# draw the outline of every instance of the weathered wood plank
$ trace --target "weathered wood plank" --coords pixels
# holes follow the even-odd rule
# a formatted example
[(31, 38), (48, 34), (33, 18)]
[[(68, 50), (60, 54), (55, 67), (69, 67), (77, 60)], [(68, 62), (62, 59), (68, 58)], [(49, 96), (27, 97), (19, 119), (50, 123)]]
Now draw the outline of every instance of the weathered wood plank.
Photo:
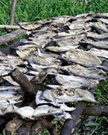
[(0, 36), (0, 45), (4, 44), (5, 43), (13, 40), (21, 36), (26, 33), (26, 31), (21, 29), (19, 30), (17, 30), (11, 33), (4, 35)]

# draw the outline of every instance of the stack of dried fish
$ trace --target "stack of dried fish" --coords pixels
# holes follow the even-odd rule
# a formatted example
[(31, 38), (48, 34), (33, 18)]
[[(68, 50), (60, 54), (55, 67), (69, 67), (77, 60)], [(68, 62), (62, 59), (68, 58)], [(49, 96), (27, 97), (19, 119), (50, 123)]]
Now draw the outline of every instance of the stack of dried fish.
[[(10, 86), (5, 87), (5, 84), (0, 87), (0, 115), (15, 113), (19, 115), (25, 119), (36, 120), (40, 116), (48, 115), (52, 115), (57, 118), (62, 118), (71, 119), (70, 111), (76, 110), (74, 106), (68, 106), (70, 102), (82, 101), (91, 102), (96, 102), (94, 97), (90, 90), (97, 87), (100, 81), (108, 79), (108, 78), (104, 76), (105, 72), (108, 71), (108, 67), (103, 66), (103, 61), (108, 63), (108, 13), (95, 13), (91, 12), (74, 16), (66, 16), (54, 17), (47, 19), (42, 20), (38, 20), (35, 22), (22, 22), (17, 19), (17, 24), (28, 33), (27, 37), (20, 40), (20, 44), (16, 47), (10, 47), (11, 50), (11, 54), (6, 55), (0, 52), (0, 74), (2, 78), (8, 82)], [(23, 74), (30, 84), (31, 88), (34, 92), (32, 93), (35, 100), (35, 108), (28, 105), (24, 105), (23, 103), (26, 97), (29, 98), (29, 95), (27, 95), (25, 89), (24, 91), (25, 86), (21, 86), (23, 82), (25, 84), (22, 77), (22, 82), (18, 81), (16, 81), (17, 73), (13, 77), (13, 73), (17, 70)], [(44, 90), (38, 90), (37, 92), (36, 86), (42, 86)], [(49, 84), (45, 85), (45, 81), (50, 77)], [(28, 93), (30, 94), (30, 90)]]

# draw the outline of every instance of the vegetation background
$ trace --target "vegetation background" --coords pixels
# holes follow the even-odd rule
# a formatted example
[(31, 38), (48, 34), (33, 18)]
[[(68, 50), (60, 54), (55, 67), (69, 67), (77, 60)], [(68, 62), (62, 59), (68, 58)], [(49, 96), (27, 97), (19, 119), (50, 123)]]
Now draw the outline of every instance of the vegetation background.
[[(96, 12), (98, 11), (102, 13), (108, 12), (108, 1), (106, 0), (19, 0), (17, 4), (15, 14), (15, 19), (17, 18), (22, 21), (35, 21), (38, 19), (42, 19), (51, 17), (55, 16), (68, 15), (74, 16), (78, 14), (92, 12)], [(93, 118), (95, 118), (95, 121), (88, 124), (85, 124), (85, 131), (86, 129), (86, 128), (91, 126), (93, 130), (92, 131), (90, 134), (91, 135), (103, 135), (108, 134), (108, 126), (105, 125), (108, 125), (108, 121), (107, 117), (101, 117), (97, 116)], [(102, 105), (108, 106), (108, 81), (105, 81), (100, 83), (95, 93), (96, 100)], [(6, 25), (4, 24), (9, 24), (10, 14), (10, 12), (12, 0), (0, 0), (0, 24)], [(5, 29), (0, 29), (0, 35), (6, 34), (6, 33)], [(48, 134), (46, 130), (44, 134)], [(89, 117), (87, 116), (84, 118), (86, 119)], [(87, 134), (86, 131), (84, 133), (85, 135)], [(16, 21), (14, 24), (16, 25)], [(105, 75), (108, 76), (108, 74)], [(41, 135), (41, 133), (39, 134)], [(77, 135), (77, 133), (75, 134)]]

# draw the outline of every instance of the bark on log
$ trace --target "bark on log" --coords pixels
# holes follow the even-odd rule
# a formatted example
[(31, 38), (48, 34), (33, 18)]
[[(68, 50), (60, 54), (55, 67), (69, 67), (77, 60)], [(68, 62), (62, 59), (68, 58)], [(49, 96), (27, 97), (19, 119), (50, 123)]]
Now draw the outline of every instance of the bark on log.
[(11, 76), (14, 81), (15, 81), (19, 84), (20, 84), (21, 87), (24, 91), (26, 96), (30, 96), (34, 95), (34, 97), (36, 93), (35, 92), (32, 85), (26, 76), (22, 73), (16, 68), (17, 69), (15, 69), (11, 72)]
[(87, 107), (83, 110), (82, 115), (86, 115), (99, 116), (99, 115), (104, 116), (108, 116), (108, 106), (90, 106), (92, 107)]
[(4, 44), (5, 43), (13, 40), (25, 34), (27, 32), (25, 30), (19, 29), (21, 30), (17, 30), (11, 33), (4, 35), (0, 36), (0, 45)]

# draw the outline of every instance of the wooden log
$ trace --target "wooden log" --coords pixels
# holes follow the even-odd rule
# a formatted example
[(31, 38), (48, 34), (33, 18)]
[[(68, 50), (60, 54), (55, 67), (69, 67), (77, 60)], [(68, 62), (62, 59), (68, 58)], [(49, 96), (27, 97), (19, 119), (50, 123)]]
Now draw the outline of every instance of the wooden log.
[(21, 87), (25, 93), (26, 96), (30, 97), (31, 96), (35, 96), (36, 93), (35, 92), (32, 85), (28, 79), (24, 74), (19, 71), (19, 69), (15, 68), (17, 69), (15, 69), (11, 72), (11, 76), (13, 80), (17, 82)]
[(75, 124), (77, 121), (79, 117), (79, 116), (82, 112), (86, 106), (86, 103), (84, 102), (78, 102), (76, 106), (74, 107), (76, 108), (75, 111), (74, 111), (71, 113), (72, 119), (66, 120), (62, 129), (60, 135), (71, 135), (71, 132), (75, 125)]
[(10, 134), (11, 135), (12, 131), (14, 134), (20, 127), (24, 122), (24, 121), (18, 118), (14, 119), (10, 121), (6, 124), (5, 129), (6, 134)]
[[(79, 117), (85, 108), (87, 104), (86, 102), (78, 102), (75, 107), (76, 108), (74, 112), (73, 110), (71, 113), (72, 119), (70, 119), (66, 120), (61, 131), (60, 135), (71, 135), (71, 132), (75, 125), (75, 124), (77, 121)], [(94, 92), (96, 88), (94, 88), (90, 90), (92, 94)]]
[(10, 29), (20, 29), (20, 27), (16, 25), (0, 25), (0, 30), (1, 28)]
[(86, 115), (99, 116), (99, 115), (104, 116), (108, 116), (108, 106), (91, 106), (89, 107), (85, 107), (85, 108), (82, 113), (82, 115)]
[(0, 45), (4, 44), (5, 43), (13, 40), (25, 34), (27, 32), (24, 30), (20, 29), (18, 30), (17, 30), (11, 33), (0, 36)]

